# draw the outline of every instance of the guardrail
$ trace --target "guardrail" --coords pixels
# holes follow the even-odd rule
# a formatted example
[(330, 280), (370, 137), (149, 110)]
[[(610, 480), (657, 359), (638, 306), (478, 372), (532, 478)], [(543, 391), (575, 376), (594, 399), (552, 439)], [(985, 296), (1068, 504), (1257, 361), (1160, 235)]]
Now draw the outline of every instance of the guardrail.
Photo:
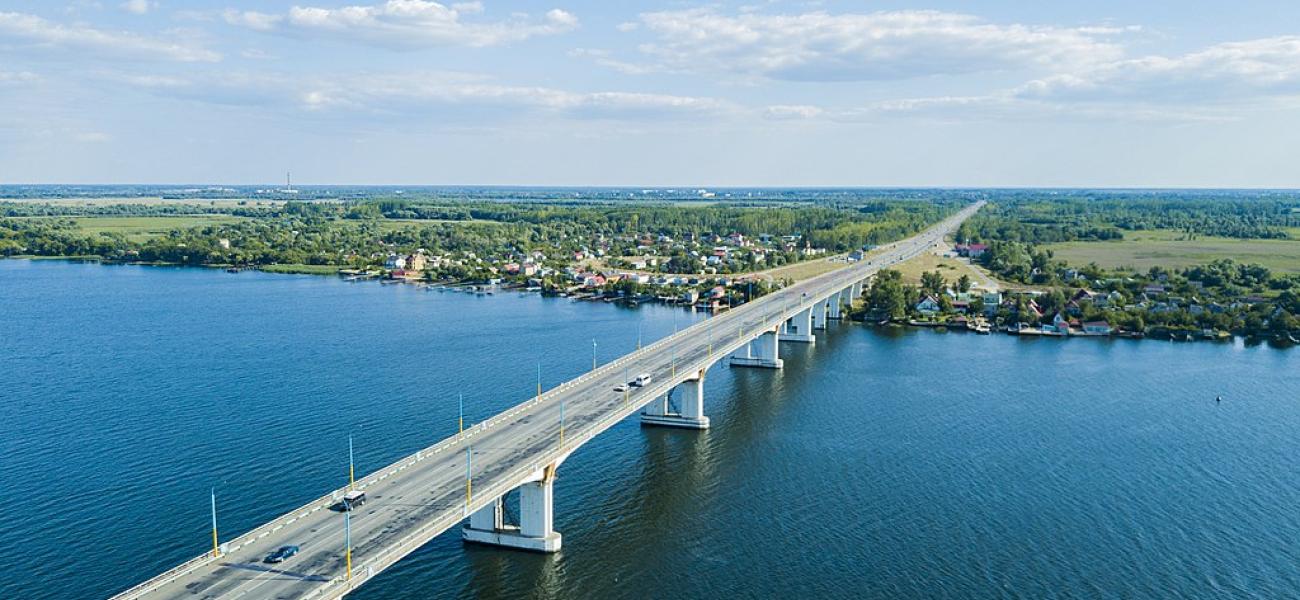
[[(612, 370), (641, 361), (661, 349), (698, 333), (698, 328), (724, 328), (734, 321), (800, 294), (798, 301), (764, 314), (762, 318), (740, 322), (734, 347), (744, 345), (747, 325), (750, 333), (778, 325), (809, 305), (823, 301), (816, 298), (835, 293), (845, 275), (853, 272), (864, 278), (884, 266), (859, 263), (846, 269), (830, 271), (690, 326), (550, 389), (430, 446), (418, 451), (356, 481), (355, 488), (363, 489), (502, 423), (536, 406), (561, 397), (565, 393), (597, 377), (609, 374)], [(348, 581), (336, 578), (306, 597), (338, 598), (465, 518), (451, 511), (414, 531), (392, 548), (366, 564), (361, 576)], [(485, 498), (495, 498), (516, 487), (517, 483), (585, 443), (615, 423), (638, 410), (639, 406), (616, 409), (552, 452), (523, 466), (510, 471), (487, 489)], [(344, 486), (229, 541), (221, 546), (223, 556), (337, 502), (351, 486)], [(114, 596), (111, 600), (135, 600), (222, 558), (205, 553)], [(945, 232), (982, 206), (981, 202), (909, 239), (929, 241), (911, 253), (898, 253), (898, 262), (917, 255), (935, 240), (934, 234)], [(715, 353), (684, 365), (682, 373), (696, 372), (716, 362)], [(681, 382), (671, 380), (650, 389), (652, 400)], [(723, 348), (733, 347), (731, 343), (724, 343)]]

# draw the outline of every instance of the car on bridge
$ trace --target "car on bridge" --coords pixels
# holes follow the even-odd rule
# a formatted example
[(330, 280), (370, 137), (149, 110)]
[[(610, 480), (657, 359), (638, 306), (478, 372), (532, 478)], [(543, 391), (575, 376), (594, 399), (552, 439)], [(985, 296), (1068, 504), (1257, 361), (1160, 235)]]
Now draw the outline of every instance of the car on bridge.
[(299, 547), (295, 545), (287, 545), (279, 548), (267, 556), (263, 561), (267, 563), (279, 563), (289, 559), (299, 553)]
[(629, 385), (626, 383), (620, 383), (619, 385), (615, 386), (614, 391), (619, 392), (625, 392), (629, 390)]
[(649, 384), (652, 378), (650, 373), (643, 373), (638, 375), (632, 384), (638, 387), (643, 387)]
[(365, 503), (367, 499), (366, 492), (358, 490), (353, 490), (345, 493), (342, 499), (337, 506), (338, 510), (343, 511), (350, 511), (359, 507)]

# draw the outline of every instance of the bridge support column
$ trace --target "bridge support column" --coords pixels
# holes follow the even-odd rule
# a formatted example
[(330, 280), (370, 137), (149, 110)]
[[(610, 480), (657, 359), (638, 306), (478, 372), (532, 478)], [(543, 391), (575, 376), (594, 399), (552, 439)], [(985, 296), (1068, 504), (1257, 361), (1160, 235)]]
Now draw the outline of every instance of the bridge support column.
[(779, 342), (779, 331), (775, 328), (760, 335), (736, 351), (730, 358), (730, 366), (737, 366), (779, 369), (783, 367), (783, 360), (778, 358)]
[(646, 417), (662, 417), (670, 414), (669, 405), (671, 391), (663, 396), (658, 396), (651, 400), (643, 409), (641, 415), (644, 424)]
[(863, 289), (863, 282), (855, 282), (851, 287), (851, 301), (854, 301), (862, 297)]
[(829, 309), (829, 299), (816, 302), (811, 308), (812, 324), (813, 329), (825, 330), (827, 327), (827, 317)]
[(829, 312), (828, 319), (833, 320), (840, 320), (842, 316), (842, 307), (845, 294), (844, 289), (839, 292), (832, 294), (828, 300), (829, 308)]
[(552, 553), (560, 550), (562, 535), (553, 530), (553, 488), (555, 465), (543, 469), (539, 480), (524, 483), (519, 488), (520, 522), (517, 526), (504, 523), (503, 498), (498, 498), (486, 506), (471, 514), (469, 522), (463, 529), (463, 540), (469, 542), (537, 552)]
[(787, 320), (783, 329), (780, 334), (780, 340), (783, 341), (812, 344), (815, 343), (815, 336), (813, 332), (812, 318), (813, 310), (811, 308), (803, 310)]
[(703, 390), (704, 372), (702, 371), (676, 386), (674, 390), (678, 395), (678, 412), (674, 413), (669, 410), (669, 395), (654, 399), (641, 414), (641, 422), (643, 426), (660, 426), (693, 429), (709, 429), (710, 421), (703, 411), (704, 401)]

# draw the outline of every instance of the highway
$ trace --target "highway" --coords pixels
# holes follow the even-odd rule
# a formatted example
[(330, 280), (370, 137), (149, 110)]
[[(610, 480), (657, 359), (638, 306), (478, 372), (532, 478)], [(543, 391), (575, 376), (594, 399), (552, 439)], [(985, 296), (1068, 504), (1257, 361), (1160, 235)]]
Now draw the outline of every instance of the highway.
[[(115, 599), (339, 598), (436, 536), (462, 523), (470, 512), (481, 508), (563, 458), (596, 435), (749, 342), (814, 303), (866, 279), (879, 270), (914, 257), (941, 240), (983, 204), (973, 205), (914, 237), (878, 249), (865, 260), (794, 285), (697, 324), (555, 388), (357, 481), (368, 497), (367, 503), (351, 514), (352, 576), (349, 581), (344, 553), (344, 517), (330, 507), (345, 490), (336, 490), (227, 543), (219, 558), (207, 553), (118, 595)], [(264, 557), (282, 545), (299, 545), (301, 553), (281, 564), (262, 563)], [(613, 388), (644, 372), (653, 375), (651, 384), (621, 392)], [(472, 475), (472, 490), (467, 490), (467, 461)]]

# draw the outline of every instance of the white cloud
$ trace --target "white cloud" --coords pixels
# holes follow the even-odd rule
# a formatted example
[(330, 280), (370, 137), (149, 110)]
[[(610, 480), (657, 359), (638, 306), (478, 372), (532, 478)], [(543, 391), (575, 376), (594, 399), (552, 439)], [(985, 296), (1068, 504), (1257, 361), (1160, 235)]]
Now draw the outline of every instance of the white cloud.
[(763, 115), (766, 118), (776, 120), (800, 120), (811, 119), (823, 116), (827, 112), (820, 107), (809, 105), (775, 105), (764, 108)]
[(824, 12), (784, 15), (749, 13), (726, 15), (709, 8), (643, 13), (639, 23), (656, 38), (640, 46), (641, 51), (666, 68), (686, 72), (718, 72), (785, 80), (822, 81), (884, 80), (1017, 69), (1072, 70), (1103, 61), (1119, 59), (1122, 48), (1105, 37), (1125, 32), (1128, 28), (1072, 28), (989, 23), (975, 16), (928, 10), (910, 10), (855, 14), (831, 14)]
[(142, 15), (146, 14), (157, 7), (157, 3), (151, 0), (128, 0), (119, 5), (121, 9), (127, 12), (138, 15)]
[(485, 7), (479, 2), (469, 2), (447, 5), (425, 0), (389, 0), (381, 4), (345, 6), (337, 8), (294, 6), (284, 15), (229, 10), (224, 13), (227, 22), (261, 31), (275, 31), (289, 34), (333, 38), (387, 47), (406, 48), (458, 45), (477, 47), (497, 45), (524, 40), (531, 37), (564, 33), (579, 27), (575, 15), (559, 9), (548, 10), (541, 19), (531, 19), (524, 15), (516, 15), (505, 21), (465, 21), (462, 17), (482, 13)]
[(224, 11), (223, 16), (227, 23), (259, 31), (272, 31), (283, 19), (283, 17), (254, 11), (237, 11), (232, 9)]
[(35, 74), (27, 71), (10, 72), (4, 71), (0, 71), (0, 86), (5, 85), (13, 85), (35, 82), (38, 78)]
[(330, 114), (417, 117), (425, 116), (472, 119), (485, 115), (548, 114), (576, 118), (623, 119), (629, 120), (650, 119), (697, 118), (723, 115), (739, 111), (738, 107), (727, 102), (710, 98), (631, 92), (575, 92), (545, 87), (503, 85), (483, 76), (459, 73), (392, 73), (301, 77), (254, 74), (228, 74), (206, 80), (171, 77), (126, 75), (113, 78), (116, 82), (159, 95), (213, 103), (275, 107), (326, 115)]
[(768, 107), (764, 113), (767, 118), (844, 121), (879, 121), (891, 118), (918, 118), (945, 121), (980, 119), (1006, 122), (1032, 120), (1109, 120), (1182, 122), (1239, 120), (1250, 110), (1300, 109), (1300, 35), (1215, 44), (1204, 49), (1175, 57), (1155, 56), (1109, 61), (1071, 72), (1052, 75), (1011, 88), (970, 96), (943, 96), (897, 99), (848, 108), (789, 106)]
[(34, 15), (10, 12), (0, 12), (0, 41), (27, 49), (42, 51), (53, 50), (71, 52), (82, 58), (118, 58), (177, 61), (182, 62), (218, 62), (222, 55), (190, 43), (142, 36), (134, 33), (107, 31), (82, 25), (62, 25)]
[(1199, 51), (1175, 57), (1151, 56), (1135, 59), (1116, 61), (1075, 73), (1061, 74), (1029, 82), (1015, 91), (1017, 96), (1029, 99), (1064, 101), (1122, 101), (1126, 102), (1196, 104), (1229, 100), (1239, 100), (1300, 93), (1300, 37), (1286, 36), (1218, 44)]
[(576, 48), (568, 52), (569, 57), (589, 59), (598, 65), (615, 70), (622, 73), (633, 75), (638, 75), (656, 71), (656, 67), (623, 61), (613, 58), (611, 52), (603, 49), (581, 48)]

